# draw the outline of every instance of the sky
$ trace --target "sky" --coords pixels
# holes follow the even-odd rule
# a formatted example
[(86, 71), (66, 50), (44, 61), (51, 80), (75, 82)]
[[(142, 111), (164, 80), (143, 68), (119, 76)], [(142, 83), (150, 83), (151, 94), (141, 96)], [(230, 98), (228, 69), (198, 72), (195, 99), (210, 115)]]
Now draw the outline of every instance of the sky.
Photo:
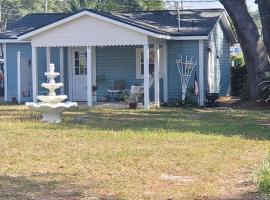
[[(216, 7), (220, 8), (221, 7), (222, 9), (222, 5), (218, 2), (212, 2), (206, 3), (208, 2), (200, 3), (186, 3), (188, 2), (184, 3), (184, 9), (186, 6), (187, 10), (189, 8), (218, 8)], [(253, 11), (257, 9), (257, 5), (253, 2), (255, 2), (255, 0), (247, 0), (248, 7)], [(193, 0), (190, 0), (190, 1), (194, 1)], [(195, 1), (196, 1), (198, 0), (194, 0)]]

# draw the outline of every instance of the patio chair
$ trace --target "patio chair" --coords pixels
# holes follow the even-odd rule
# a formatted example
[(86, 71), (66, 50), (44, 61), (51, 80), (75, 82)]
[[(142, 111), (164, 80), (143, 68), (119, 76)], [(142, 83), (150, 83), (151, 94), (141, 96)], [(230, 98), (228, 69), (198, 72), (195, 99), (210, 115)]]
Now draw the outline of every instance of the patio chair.
[[(144, 100), (143, 102), (144, 96), (144, 83), (140, 84), (142, 85), (132, 85), (130, 90), (129, 91), (129, 95), (132, 96), (134, 95), (138, 97), (138, 102), (142, 102), (143, 104)], [(150, 75), (149, 80), (149, 88), (151, 88), (154, 82), (154, 76), (152, 75)]]
[(111, 100), (116, 100), (120, 101), (120, 96), (127, 88), (127, 83), (126, 79), (116, 79), (114, 83), (114, 84), (113, 88), (108, 88), (108, 90), (107, 90), (109, 98), (113, 99)]

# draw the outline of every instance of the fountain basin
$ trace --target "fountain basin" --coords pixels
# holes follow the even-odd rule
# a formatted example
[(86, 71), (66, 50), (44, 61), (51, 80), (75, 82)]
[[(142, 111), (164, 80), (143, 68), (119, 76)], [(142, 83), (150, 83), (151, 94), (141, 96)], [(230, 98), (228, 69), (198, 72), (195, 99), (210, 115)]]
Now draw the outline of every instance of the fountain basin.
[(49, 90), (54, 90), (58, 89), (63, 86), (63, 83), (42, 83), (42, 85), (41, 86)]
[(37, 99), (45, 103), (54, 104), (59, 103), (65, 100), (66, 98), (67, 100), (67, 96), (65, 95), (59, 95), (57, 96), (38, 96)]
[(60, 75), (60, 73), (54, 72), (46, 72), (45, 75), (46, 76), (51, 80), (53, 81), (54, 79)]
[(29, 102), (25, 104), (31, 109), (35, 111), (40, 112), (42, 115), (42, 121), (52, 123), (60, 123), (61, 121), (61, 116), (64, 111), (72, 107), (77, 107), (77, 103), (75, 102), (70, 102), (53, 104), (45, 103), (42, 102), (38, 103)]

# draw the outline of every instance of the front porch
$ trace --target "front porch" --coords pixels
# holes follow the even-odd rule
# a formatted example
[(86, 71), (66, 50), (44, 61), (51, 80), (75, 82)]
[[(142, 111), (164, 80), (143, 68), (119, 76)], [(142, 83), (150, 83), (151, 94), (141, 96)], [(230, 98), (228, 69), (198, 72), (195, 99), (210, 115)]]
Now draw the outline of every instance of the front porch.
[[(144, 89), (144, 98), (143, 103), (145, 109), (149, 109), (151, 101), (157, 107), (165, 100), (167, 91), (164, 87), (166, 79), (164, 75), (166, 57), (167, 55), (165, 49), (167, 45), (163, 44), (133, 45), (129, 46), (93, 47), (32, 47), (33, 64), (32, 62), (33, 98), (35, 101), (37, 96), (43, 93), (42, 88), (38, 86), (47, 79), (43, 76), (50, 63), (56, 63), (56, 68), (61, 74), (59, 81), (64, 83), (64, 87), (59, 92), (59, 94), (67, 94), (69, 97), (69, 101), (87, 102), (87, 106), (100, 105), (96, 102), (101, 102), (103, 97), (108, 95), (108, 88), (113, 87), (116, 79), (125, 79), (127, 83), (127, 89), (134, 85), (142, 85)], [(152, 69), (154, 77), (154, 83), (149, 87), (149, 78)], [(40, 62), (40, 57), (45, 57), (46, 62)], [(148, 76), (144, 76), (144, 72), (148, 72)], [(93, 88), (97, 88), (97, 92), (93, 92)], [(104, 78), (100, 82), (100, 77)], [(41, 55), (43, 51), (43, 56)]]

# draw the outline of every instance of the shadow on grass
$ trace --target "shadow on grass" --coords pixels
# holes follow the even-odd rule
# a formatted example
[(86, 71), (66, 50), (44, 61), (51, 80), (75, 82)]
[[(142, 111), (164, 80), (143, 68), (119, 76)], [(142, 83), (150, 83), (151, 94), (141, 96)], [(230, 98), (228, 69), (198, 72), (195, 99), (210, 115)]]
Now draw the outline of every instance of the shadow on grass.
[(42, 200), (42, 199), (46, 200), (50, 199), (51, 200), (69, 200), (90, 199), (113, 200), (120, 200), (120, 198), (115, 197), (111, 196), (105, 197), (98, 197), (94, 195), (87, 194), (89, 195), (85, 196), (81, 190), (86, 188), (78, 188), (78, 186), (72, 184), (68, 184), (63, 181), (55, 181), (55, 176), (59, 176), (59, 174), (54, 174), (46, 175), (40, 174), (32, 177), (27, 177), (21, 176), (17, 177), (7, 176), (0, 176), (0, 199), (6, 200), (10, 199), (27, 200), (35, 200), (37, 199)]
[(246, 192), (241, 194), (235, 195), (231, 194), (231, 197), (214, 197), (216, 198), (208, 197), (204, 197), (196, 199), (194, 200), (268, 200), (268, 199), (263, 197), (263, 195), (257, 192)]
[[(82, 129), (123, 131), (126, 130), (146, 132), (150, 131), (153, 133), (160, 131), (168, 132), (187, 133), (192, 133), (210, 135), (239, 136), (248, 139), (259, 139), (266, 140), (270, 139), (270, 130), (269, 126), (262, 126), (258, 121), (264, 118), (270, 118), (269, 114), (263, 111), (237, 110), (205, 109), (192, 108), (184, 109), (172, 109), (164, 108), (157, 110), (146, 111), (140, 110), (124, 110), (95, 108), (91, 109), (83, 108), (76, 108), (64, 114), (64, 118), (63, 123), (56, 125), (46, 125), (42, 124), (41, 126), (37, 124), (30, 128), (43, 129), (51, 129), (53, 130), (57, 128), (62, 129)], [(38, 113), (28, 110), (5, 106), (3, 106), (0, 115), (0, 119), (13, 121), (31, 121), (36, 122), (40, 119), (40, 115)]]
[[(143, 131), (149, 131), (154, 132), (162, 130), (182, 133), (193, 133), (210, 135), (237, 136), (249, 139), (270, 139), (270, 128), (268, 127), (259, 125), (257, 118), (261, 117), (256, 115), (256, 113), (248, 111), (238, 111), (207, 109), (164, 109), (148, 111), (112, 110), (106, 110), (87, 109), (85, 110), (79, 110), (80, 114), (70, 112), (65, 115), (66, 117), (63, 123), (59, 125), (62, 128), (69, 128), (67, 129), (82, 127), (90, 129), (122, 131), (122, 130)], [(270, 114), (266, 116), (270, 118)]]

